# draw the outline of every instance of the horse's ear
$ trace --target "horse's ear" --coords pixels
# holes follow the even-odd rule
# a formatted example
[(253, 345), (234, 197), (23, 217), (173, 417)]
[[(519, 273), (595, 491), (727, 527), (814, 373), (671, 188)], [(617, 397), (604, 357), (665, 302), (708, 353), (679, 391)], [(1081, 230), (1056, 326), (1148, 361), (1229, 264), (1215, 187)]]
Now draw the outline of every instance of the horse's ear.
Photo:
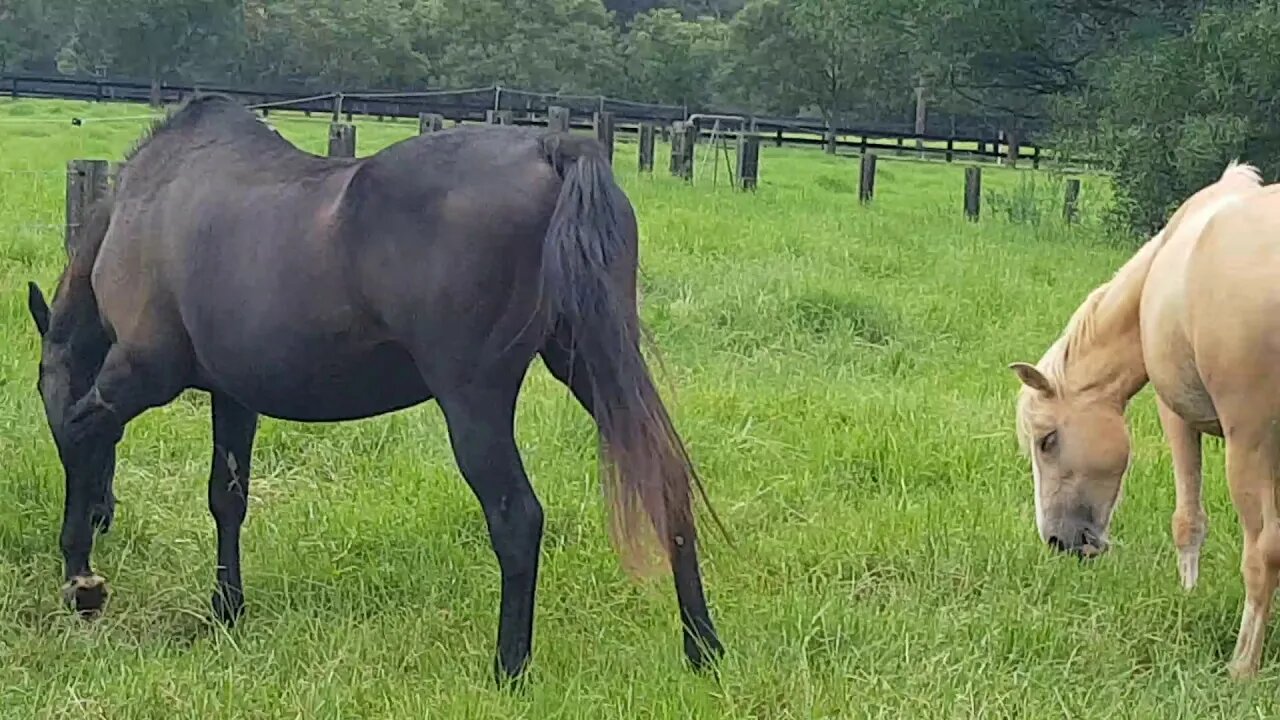
[(39, 333), (42, 337), (48, 332), (50, 321), (50, 310), (41, 291), (35, 282), (28, 282), (28, 305), (29, 311)]
[(1023, 362), (1014, 362), (1008, 366), (1019, 378), (1023, 384), (1048, 396), (1054, 395), (1054, 389), (1048, 378), (1033, 365)]

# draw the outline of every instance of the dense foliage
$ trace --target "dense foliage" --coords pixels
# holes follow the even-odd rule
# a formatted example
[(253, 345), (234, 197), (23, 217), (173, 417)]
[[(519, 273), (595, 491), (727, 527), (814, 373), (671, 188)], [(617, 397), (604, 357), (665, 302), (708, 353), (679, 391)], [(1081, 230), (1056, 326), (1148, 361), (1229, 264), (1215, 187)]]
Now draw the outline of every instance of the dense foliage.
[(257, 84), (398, 88), (504, 85), (544, 91), (603, 93), (639, 101), (818, 115), (833, 123), (911, 123), (919, 92), (931, 112), (995, 115), (1005, 131), (1022, 135), (1025, 123), (1050, 121), (1058, 148), (1090, 155), (1115, 173), (1118, 185), (1113, 218), (1129, 229), (1147, 233), (1182, 198), (1236, 156), (1279, 171), (1280, 127), (1274, 96), (1280, 65), (1268, 48), (1280, 31), (1280, 7), (1272, 0), (520, 0), (74, 0), (0, 0), (0, 70), (54, 70)]

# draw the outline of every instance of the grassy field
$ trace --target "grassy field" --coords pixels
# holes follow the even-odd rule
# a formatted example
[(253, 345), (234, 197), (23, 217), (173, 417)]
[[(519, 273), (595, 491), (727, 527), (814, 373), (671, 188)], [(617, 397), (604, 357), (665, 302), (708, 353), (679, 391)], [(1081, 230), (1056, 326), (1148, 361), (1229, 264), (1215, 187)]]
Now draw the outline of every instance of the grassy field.
[[(664, 355), (666, 396), (735, 544), (707, 535), (703, 569), (713, 613), (728, 649), (719, 684), (684, 670), (673, 593), (667, 580), (638, 584), (623, 576), (603, 532), (591, 421), (539, 364), (532, 369), (519, 409), (517, 438), (547, 514), (531, 684), (523, 695), (496, 692), (489, 675), (498, 599), (498, 575), (479, 508), (455, 469), (435, 405), (347, 425), (306, 425), (263, 420), (256, 448), (252, 498), (243, 544), (248, 616), (229, 633), (205, 621), (214, 563), (213, 525), (205, 505), (210, 432), (207, 399), (194, 393), (131, 424), (120, 452), (116, 525), (96, 546), (95, 565), (115, 590), (104, 618), (86, 625), (60, 609), (61, 474), (34, 388), (38, 344), (24, 305), (28, 277), (50, 287), (59, 269), (65, 160), (77, 157), (118, 158), (147, 123), (139, 107), (0, 101), (0, 596), (0, 718), (521, 718), (1208, 717), (1280, 712), (1280, 637), (1270, 642), (1262, 678), (1247, 686), (1224, 676), (1242, 602), (1237, 528), (1223, 482), (1220, 448), (1210, 442), (1205, 464), (1210, 528), (1197, 591), (1181, 592), (1167, 528), (1174, 497), (1171, 468), (1147, 390), (1131, 408), (1136, 453), (1110, 555), (1087, 566), (1052, 554), (1035, 537), (1029, 469), (1012, 436), (1013, 360), (1036, 361), (1087, 291), (1108, 277), (1128, 254), (1096, 221), (1106, 186), (1086, 177), (1082, 225), (1060, 224), (1060, 181), (1046, 174), (987, 168), (982, 222), (962, 216), (963, 167), (884, 158), (871, 207), (856, 203), (857, 162), (810, 151), (763, 148), (761, 190), (744, 196), (702, 174), (692, 189), (666, 176), (664, 150), (653, 178), (634, 171), (634, 146), (619, 145), (617, 173), (641, 214), (644, 315)], [(325, 121), (272, 118), (285, 135), (306, 149), (323, 150)], [(410, 124), (360, 123), (360, 155), (413, 133)]]

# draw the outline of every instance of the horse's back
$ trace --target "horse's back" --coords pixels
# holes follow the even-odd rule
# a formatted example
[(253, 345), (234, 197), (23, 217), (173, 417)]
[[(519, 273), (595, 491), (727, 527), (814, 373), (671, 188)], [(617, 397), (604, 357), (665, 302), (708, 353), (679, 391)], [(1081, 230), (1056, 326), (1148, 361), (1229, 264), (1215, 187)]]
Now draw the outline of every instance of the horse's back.
[(477, 365), (481, 354), (491, 351), (488, 334), (501, 346), (510, 343), (524, 330), (535, 336), (546, 331), (534, 320), (541, 293), (540, 267), (547, 229), (559, 196), (561, 181), (542, 153), (537, 133), (514, 128), (496, 127), (452, 130), (389, 148), (365, 164), (353, 177), (343, 202), (343, 244), (360, 248), (353, 256), (358, 291), (379, 323), (394, 332), (415, 334), (414, 341), (441, 348), (435, 367), (447, 376)]

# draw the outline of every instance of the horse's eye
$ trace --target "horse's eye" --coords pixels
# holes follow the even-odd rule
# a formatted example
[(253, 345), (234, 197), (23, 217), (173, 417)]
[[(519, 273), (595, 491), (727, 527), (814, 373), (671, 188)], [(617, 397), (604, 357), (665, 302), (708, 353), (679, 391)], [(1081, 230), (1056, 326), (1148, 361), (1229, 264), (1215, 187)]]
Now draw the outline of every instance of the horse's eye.
[(1057, 431), (1055, 430), (1045, 435), (1038, 441), (1038, 445), (1041, 452), (1046, 454), (1051, 452), (1056, 448), (1058, 435)]

